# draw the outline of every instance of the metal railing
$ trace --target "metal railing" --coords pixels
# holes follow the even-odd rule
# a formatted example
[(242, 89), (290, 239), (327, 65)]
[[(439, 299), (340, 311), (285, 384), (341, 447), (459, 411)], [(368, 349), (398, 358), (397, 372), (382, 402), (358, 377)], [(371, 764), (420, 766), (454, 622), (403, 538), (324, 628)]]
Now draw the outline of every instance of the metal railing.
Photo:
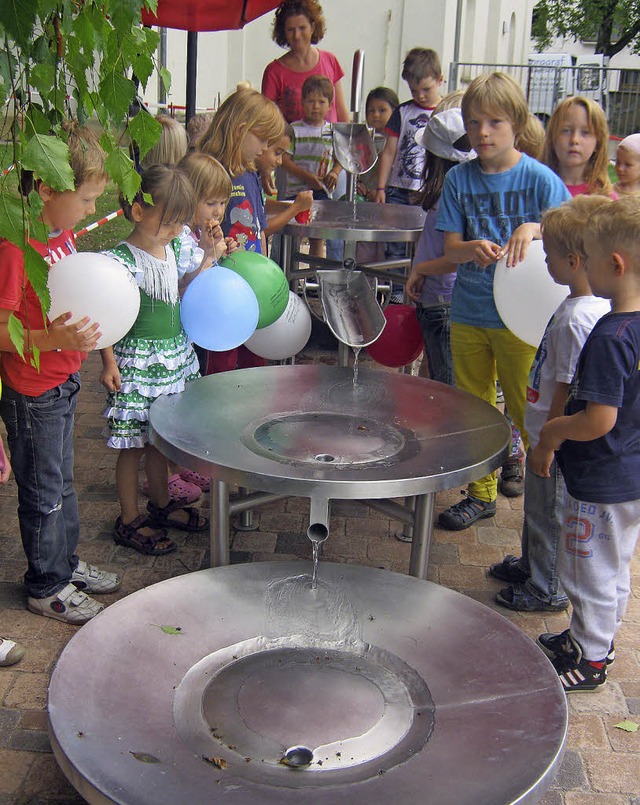
[(598, 102), (606, 112), (611, 134), (619, 138), (640, 130), (640, 70), (618, 69), (596, 66), (565, 66), (528, 64), (524, 65), (454, 62), (450, 65), (449, 90), (464, 89), (477, 75), (497, 71), (507, 73), (520, 84), (528, 101), (530, 110), (546, 123), (556, 105), (566, 97), (573, 95), (586, 96)]

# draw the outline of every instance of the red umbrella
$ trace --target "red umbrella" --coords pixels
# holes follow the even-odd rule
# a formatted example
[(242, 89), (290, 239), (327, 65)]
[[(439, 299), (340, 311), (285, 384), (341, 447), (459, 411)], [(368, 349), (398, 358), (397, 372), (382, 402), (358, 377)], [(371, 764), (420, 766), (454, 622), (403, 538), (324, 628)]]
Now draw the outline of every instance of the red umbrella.
[(143, 10), (142, 20), (145, 25), (175, 28), (195, 32), (240, 29), (246, 24), (274, 9), (280, 4), (280, 0), (159, 0), (156, 13)]

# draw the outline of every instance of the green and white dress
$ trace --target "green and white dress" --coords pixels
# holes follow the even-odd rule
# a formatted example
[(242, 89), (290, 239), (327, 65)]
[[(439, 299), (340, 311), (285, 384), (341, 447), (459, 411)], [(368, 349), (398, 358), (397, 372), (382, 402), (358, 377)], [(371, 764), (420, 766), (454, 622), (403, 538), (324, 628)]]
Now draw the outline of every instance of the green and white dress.
[(124, 241), (107, 253), (130, 271), (139, 287), (141, 304), (138, 318), (128, 333), (113, 346), (115, 360), (121, 375), (121, 391), (109, 393), (104, 415), (109, 421), (109, 446), (120, 449), (144, 447), (148, 440), (148, 418), (150, 405), (158, 396), (182, 392), (187, 383), (199, 377), (197, 357), (181, 323), (178, 279), (184, 272), (196, 269), (199, 263), (196, 247), (189, 255), (185, 254), (184, 243), (179, 238), (166, 248), (166, 260), (161, 260)]

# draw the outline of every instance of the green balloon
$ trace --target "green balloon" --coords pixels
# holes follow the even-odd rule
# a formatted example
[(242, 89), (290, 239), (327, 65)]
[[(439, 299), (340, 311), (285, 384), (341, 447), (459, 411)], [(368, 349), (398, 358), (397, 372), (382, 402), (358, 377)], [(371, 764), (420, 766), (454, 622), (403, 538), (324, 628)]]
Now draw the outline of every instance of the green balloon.
[(250, 251), (237, 251), (220, 260), (221, 265), (237, 273), (244, 278), (251, 287), (257, 297), (259, 310), (258, 330), (275, 322), (283, 313), (288, 303), (289, 297), (289, 286), (283, 271), (275, 262), (261, 254)]

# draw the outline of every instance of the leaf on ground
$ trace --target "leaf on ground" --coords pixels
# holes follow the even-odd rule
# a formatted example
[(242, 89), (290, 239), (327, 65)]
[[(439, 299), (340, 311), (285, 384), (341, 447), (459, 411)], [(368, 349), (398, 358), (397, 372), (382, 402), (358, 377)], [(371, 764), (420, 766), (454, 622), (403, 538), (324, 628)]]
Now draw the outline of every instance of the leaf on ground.
[(163, 762), (156, 757), (150, 754), (146, 753), (136, 752), (130, 751), (130, 754), (137, 760), (141, 762), (148, 763), (160, 763)]
[(156, 627), (161, 629), (164, 633), (174, 635), (178, 635), (183, 633), (181, 627), (175, 627), (167, 625), (160, 625), (152, 624)]
[(208, 757), (204, 755), (201, 757), (204, 761), (214, 766), (219, 769), (224, 769), (228, 767), (227, 761), (220, 757)]
[(632, 721), (628, 720), (623, 721), (614, 725), (614, 727), (628, 732), (635, 733), (640, 729), (640, 725)]

